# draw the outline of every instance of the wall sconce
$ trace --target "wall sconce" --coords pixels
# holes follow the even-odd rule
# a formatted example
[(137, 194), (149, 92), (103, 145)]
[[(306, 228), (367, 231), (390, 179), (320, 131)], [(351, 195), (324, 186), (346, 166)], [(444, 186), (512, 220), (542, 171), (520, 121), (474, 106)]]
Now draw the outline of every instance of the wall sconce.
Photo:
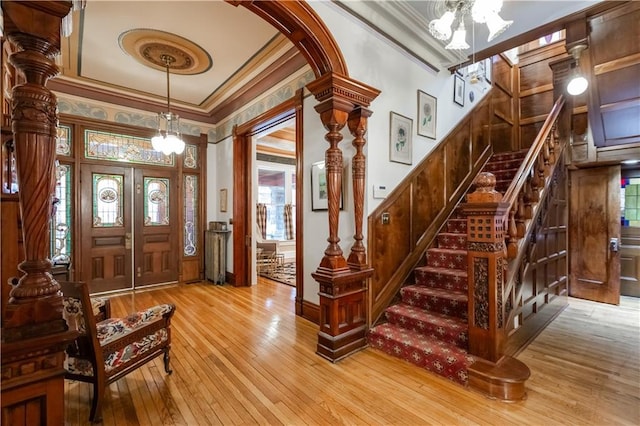
[(579, 59), (583, 50), (587, 48), (587, 44), (579, 44), (570, 48), (569, 52), (573, 57), (575, 59), (575, 63), (572, 67), (570, 74), (570, 79), (567, 85), (567, 92), (571, 95), (575, 96), (584, 93), (588, 86), (588, 82), (586, 78), (580, 73), (579, 64)]

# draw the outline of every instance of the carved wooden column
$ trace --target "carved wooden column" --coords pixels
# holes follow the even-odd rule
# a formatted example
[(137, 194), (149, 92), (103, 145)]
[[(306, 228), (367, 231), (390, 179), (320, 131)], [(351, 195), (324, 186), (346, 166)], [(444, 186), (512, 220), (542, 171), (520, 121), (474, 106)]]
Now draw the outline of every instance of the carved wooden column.
[(506, 219), (509, 206), (505, 203), (501, 203), (502, 195), (495, 190), (495, 175), (486, 172), (480, 174), (476, 180), (477, 190), (467, 195), (467, 203), (462, 206), (467, 219), (468, 276), (469, 286), (468, 317), (469, 329), (469, 352), (492, 362), (498, 362), (502, 356), (502, 345), (504, 337), (505, 317), (505, 310), (503, 297), (506, 263), (505, 237), (506, 231)]
[(362, 107), (358, 107), (352, 111), (349, 116), (348, 125), (350, 131), (354, 138), (352, 143), (357, 151), (352, 160), (352, 172), (355, 228), (354, 241), (348, 260), (348, 264), (351, 269), (358, 270), (368, 269), (366, 253), (366, 249), (363, 243), (363, 230), (364, 202), (366, 171), (366, 159), (363, 152), (363, 148), (366, 143), (364, 136), (366, 134), (368, 118), (373, 113), (369, 110)]
[[(319, 114), (324, 127), (328, 132), (325, 138), (330, 144), (325, 156), (325, 167), (327, 179), (329, 236), (327, 240), (329, 244), (318, 268), (312, 275), (319, 284), (320, 308), (320, 330), (318, 334), (317, 354), (333, 362), (337, 361), (353, 352), (366, 346), (367, 316), (367, 280), (374, 271), (364, 265), (352, 271), (344, 257), (339, 244), (339, 203), (341, 192), (343, 161), (342, 152), (338, 146), (342, 138), (340, 131), (346, 125), (352, 111), (360, 106), (365, 107), (378, 95), (378, 91), (341, 75), (331, 72), (324, 75), (307, 86), (319, 102), (315, 108)], [(364, 202), (364, 190), (355, 201), (361, 216)], [(359, 164), (357, 170), (364, 172), (363, 165)]]
[(49, 226), (52, 196), (55, 184), (54, 171), (56, 127), (57, 123), (56, 98), (45, 86), (47, 80), (59, 73), (52, 57), (59, 51), (61, 19), (70, 11), (71, 2), (61, 1), (20, 2), (16, 1), (2, 1), (6, 37), (16, 47), (8, 60), (12, 66), (25, 76), (26, 83), (14, 86), (12, 92), (11, 120), (15, 146), (19, 189), (19, 200), (23, 234), (24, 260), (19, 267), (25, 274), (11, 291), (2, 324), (2, 419), (9, 424), (63, 424), (64, 393), (63, 364), (65, 347), (77, 334), (69, 331), (62, 317), (62, 300), (58, 284), (51, 276)]

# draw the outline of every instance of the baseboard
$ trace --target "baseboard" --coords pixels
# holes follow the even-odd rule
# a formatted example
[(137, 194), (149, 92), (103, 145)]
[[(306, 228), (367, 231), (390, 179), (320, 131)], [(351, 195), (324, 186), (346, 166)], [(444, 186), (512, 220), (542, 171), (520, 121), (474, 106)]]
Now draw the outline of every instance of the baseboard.
[(296, 315), (300, 316), (312, 322), (317, 325), (319, 325), (320, 309), (319, 305), (310, 302), (305, 300), (300, 301), (296, 301)]

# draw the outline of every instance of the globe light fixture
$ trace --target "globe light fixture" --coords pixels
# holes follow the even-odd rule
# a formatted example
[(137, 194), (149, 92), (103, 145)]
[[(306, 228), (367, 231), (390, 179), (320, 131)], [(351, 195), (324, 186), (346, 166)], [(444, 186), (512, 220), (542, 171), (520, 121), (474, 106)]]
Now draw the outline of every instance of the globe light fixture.
[(580, 72), (579, 61), (582, 51), (586, 49), (587, 45), (583, 44), (579, 44), (570, 48), (569, 52), (575, 60), (570, 76), (571, 76), (566, 88), (568, 93), (573, 96), (577, 96), (585, 92), (588, 87), (588, 81)]
[(170, 107), (170, 66), (176, 60), (170, 55), (166, 54), (162, 54), (161, 59), (164, 64), (166, 69), (167, 89), (167, 112), (160, 112), (158, 115), (158, 133), (151, 140), (154, 150), (163, 152), (166, 156), (172, 153), (181, 154), (185, 148), (185, 144), (180, 135), (180, 119), (178, 115), (172, 113)]

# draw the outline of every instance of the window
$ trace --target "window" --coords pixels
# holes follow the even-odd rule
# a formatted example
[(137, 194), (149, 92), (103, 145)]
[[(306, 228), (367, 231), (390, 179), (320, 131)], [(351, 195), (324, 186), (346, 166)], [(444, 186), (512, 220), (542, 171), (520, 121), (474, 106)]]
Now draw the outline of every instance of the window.
[[(258, 173), (258, 203), (264, 203), (267, 207), (266, 239), (281, 240), (287, 239), (285, 228), (285, 204), (295, 204), (295, 172), (292, 172), (293, 167), (273, 165), (269, 166), (259, 166)], [(295, 223), (295, 207), (293, 210), (293, 223)]]
[(623, 178), (621, 181), (621, 194), (620, 198), (621, 214), (621, 225), (628, 227), (640, 227), (640, 178)]

